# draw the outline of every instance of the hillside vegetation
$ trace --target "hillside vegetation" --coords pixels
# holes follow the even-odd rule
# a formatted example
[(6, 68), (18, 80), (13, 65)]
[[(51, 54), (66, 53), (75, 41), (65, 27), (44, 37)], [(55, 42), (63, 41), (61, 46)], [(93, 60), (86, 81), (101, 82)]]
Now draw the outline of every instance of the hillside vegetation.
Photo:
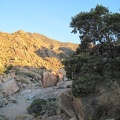
[(31, 33), (25, 32), (22, 30), (20, 30), (11, 34), (9, 33), (0, 32), (0, 68), (1, 74), (6, 68), (7, 67), (11, 65), (14, 66), (20, 65), (18, 66), (28, 66), (37, 67), (42, 67), (46, 68), (50, 70), (55, 70), (60, 68), (61, 67), (62, 67), (61, 61), (62, 59), (67, 57), (73, 53), (76, 49), (78, 45), (77, 44), (67, 43), (63, 43), (49, 38), (43, 35), (36, 33)]

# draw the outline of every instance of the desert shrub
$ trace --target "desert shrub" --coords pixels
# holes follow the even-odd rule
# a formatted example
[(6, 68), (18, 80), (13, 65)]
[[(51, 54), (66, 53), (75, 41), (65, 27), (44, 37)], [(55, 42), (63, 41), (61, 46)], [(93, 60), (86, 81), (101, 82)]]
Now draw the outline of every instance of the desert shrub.
[(46, 110), (49, 116), (52, 116), (57, 114), (57, 111), (58, 107), (56, 99), (48, 99), (47, 102), (48, 103), (44, 106), (43, 107), (44, 110)]
[(32, 103), (31, 104), (27, 109), (29, 112), (30, 113), (35, 114), (35, 116), (44, 115), (47, 111), (47, 113), (49, 116), (56, 115), (57, 105), (57, 104), (56, 100), (52, 99), (46, 99), (48, 100), (40, 99), (34, 99)]
[(11, 69), (12, 71), (13, 65), (6, 66), (5, 64), (5, 69), (4, 73), (8, 74)]
[(96, 84), (99, 83), (100, 79), (101, 81), (101, 77), (99, 75), (91, 74), (86, 74), (84, 77), (80, 77), (77, 79), (73, 81), (72, 87), (72, 91), (75, 96), (77, 96), (81, 95), (82, 96), (87, 95), (93, 93), (91, 94), (95, 93), (96, 88)]
[(30, 112), (28, 113), (34, 113), (37, 117), (38, 115), (42, 115), (46, 112), (44, 111), (43, 110), (43, 106), (45, 106), (47, 102), (46, 100), (40, 99), (37, 99), (33, 100), (33, 101), (29, 107), (26, 109)]

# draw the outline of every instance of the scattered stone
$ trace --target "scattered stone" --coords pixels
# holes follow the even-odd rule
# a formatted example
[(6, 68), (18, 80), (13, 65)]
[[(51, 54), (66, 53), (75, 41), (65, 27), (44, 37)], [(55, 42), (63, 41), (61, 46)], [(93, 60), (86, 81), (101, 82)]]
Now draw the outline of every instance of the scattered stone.
[(16, 98), (12, 97), (10, 99), (12, 103), (17, 103), (17, 102)]
[(23, 83), (22, 85), (21, 83), (21, 88), (25, 89), (27, 86), (27, 84)]

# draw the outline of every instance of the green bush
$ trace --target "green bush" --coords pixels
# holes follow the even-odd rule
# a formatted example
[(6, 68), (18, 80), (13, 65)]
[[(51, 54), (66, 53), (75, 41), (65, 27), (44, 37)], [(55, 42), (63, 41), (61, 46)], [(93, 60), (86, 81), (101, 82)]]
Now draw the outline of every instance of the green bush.
[(98, 75), (91, 74), (87, 74), (83, 77), (80, 77), (76, 80), (73, 81), (72, 87), (72, 91), (75, 96), (77, 96), (81, 95), (82, 96), (90, 94), (94, 94), (96, 89), (96, 85), (101, 79), (102, 78)]
[(47, 101), (46, 101), (42, 99), (37, 99), (33, 100), (33, 101), (29, 107), (26, 109), (30, 112), (28, 113), (34, 113), (37, 117), (38, 115), (42, 115), (46, 112), (44, 111), (43, 110), (43, 106), (46, 105)]
[(56, 115), (57, 113), (56, 114), (57, 108), (57, 103), (55, 99), (46, 99), (48, 100), (40, 99), (35, 99), (27, 109), (28, 110), (30, 114), (35, 114), (35, 116), (43, 115), (47, 112), (49, 116)]

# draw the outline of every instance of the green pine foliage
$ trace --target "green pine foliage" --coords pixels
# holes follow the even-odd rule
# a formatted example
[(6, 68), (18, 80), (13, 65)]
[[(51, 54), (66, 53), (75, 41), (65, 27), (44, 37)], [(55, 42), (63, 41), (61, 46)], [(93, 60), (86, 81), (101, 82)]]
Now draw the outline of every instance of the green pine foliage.
[(115, 13), (109, 12), (108, 8), (104, 7), (100, 5), (97, 5), (95, 9), (91, 9), (90, 12), (82, 12), (73, 17), (71, 22), (69, 26), (73, 28), (73, 33), (79, 33), (81, 43), (77, 49), (76, 48), (76, 53), (69, 58), (63, 61), (63, 63), (67, 72), (67, 77), (73, 80), (72, 90), (74, 95), (76, 96), (81, 95), (95, 94), (96, 90), (96, 86), (102, 83), (108, 84), (112, 81), (120, 81), (120, 29), (120, 13)]

